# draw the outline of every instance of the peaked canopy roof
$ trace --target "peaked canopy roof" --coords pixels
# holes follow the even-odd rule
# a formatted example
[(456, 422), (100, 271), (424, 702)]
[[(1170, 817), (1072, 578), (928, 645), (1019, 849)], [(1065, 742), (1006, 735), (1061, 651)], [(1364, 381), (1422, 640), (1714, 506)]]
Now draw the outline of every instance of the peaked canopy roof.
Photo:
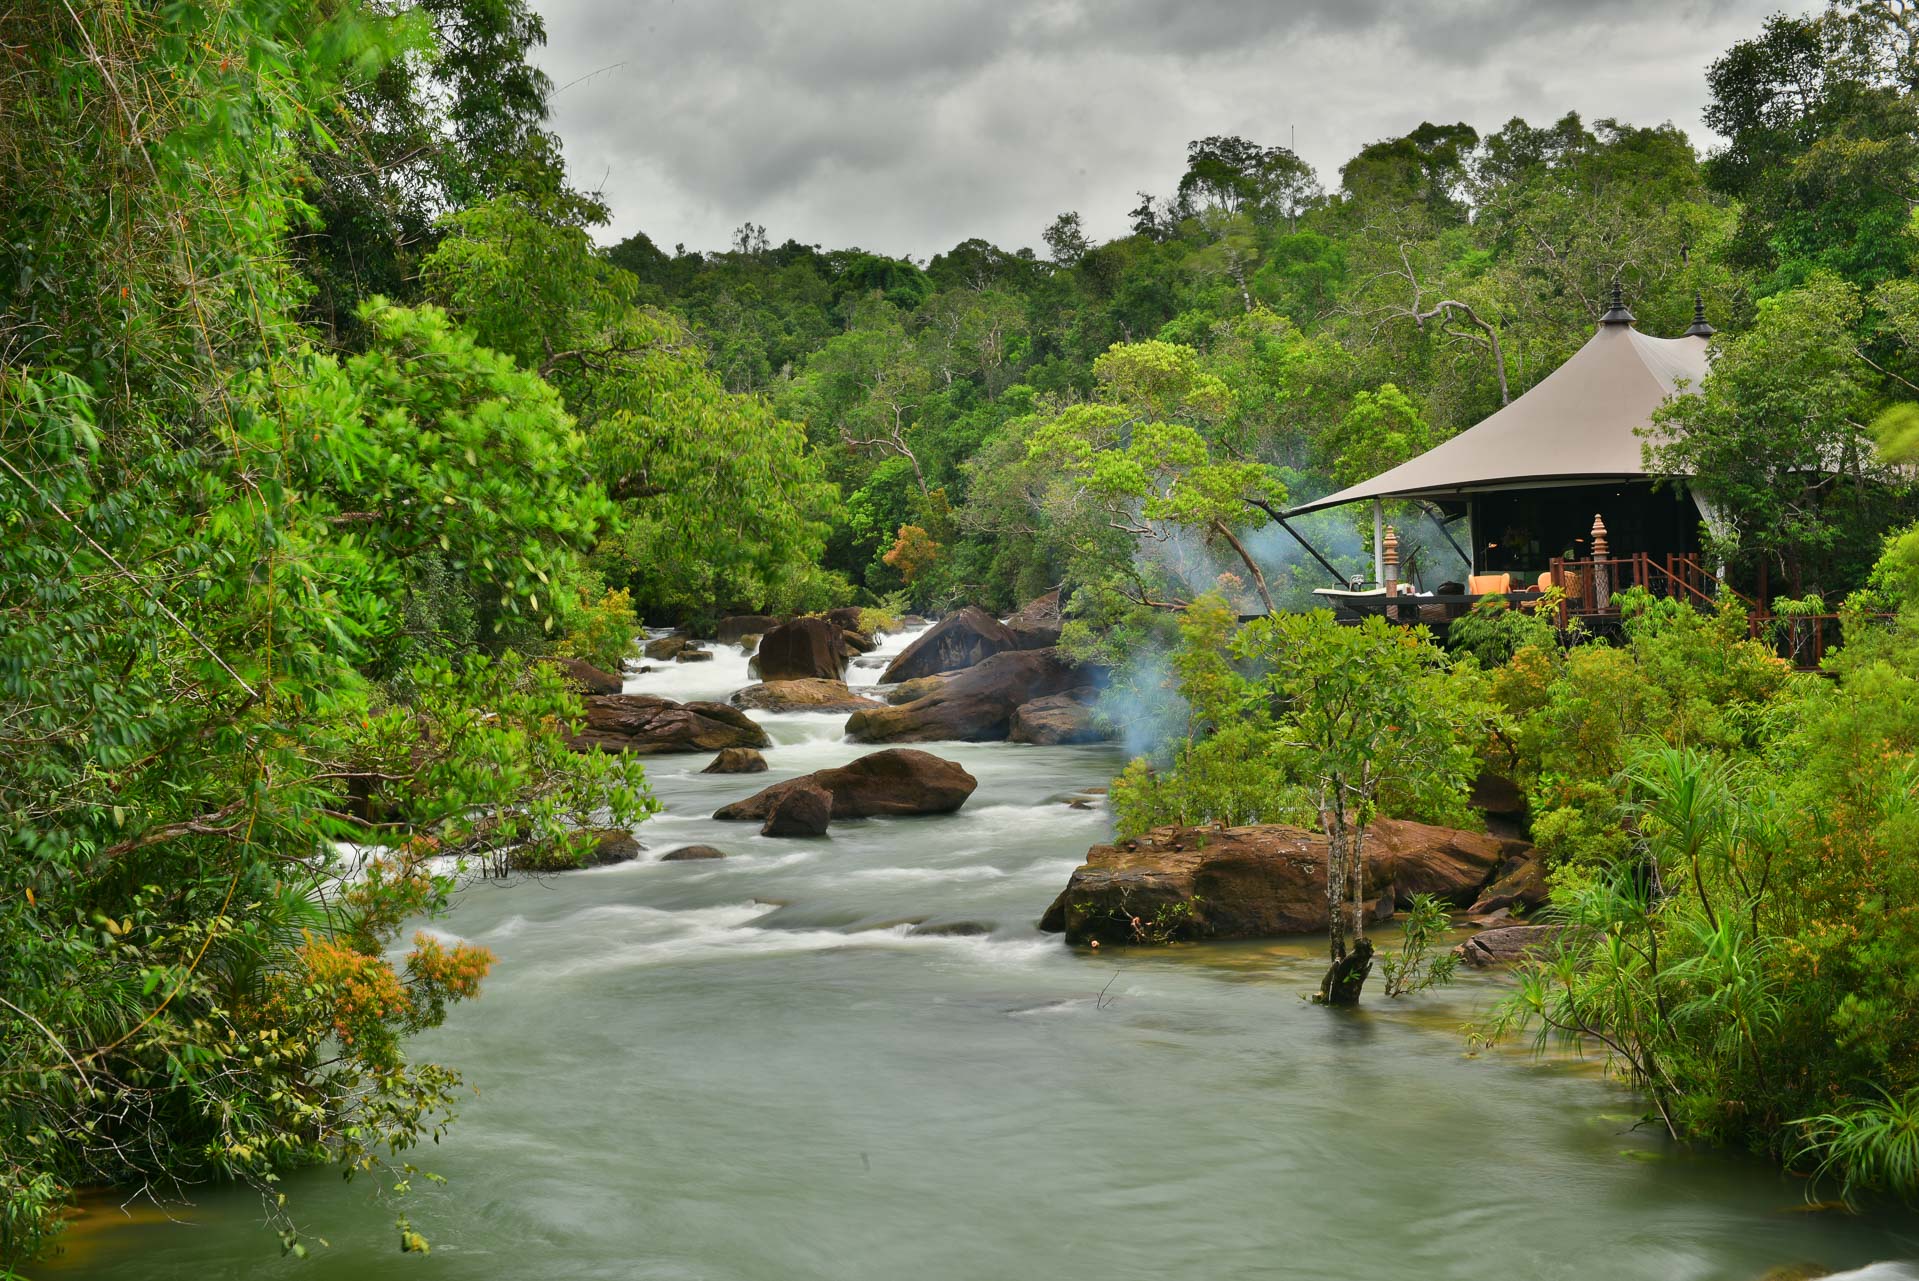
[(1591, 339), (1560, 367), (1513, 402), (1462, 433), (1411, 460), (1359, 484), (1289, 510), (1290, 516), (1371, 498), (1451, 498), (1470, 493), (1540, 484), (1644, 478), (1640, 430), (1650, 425), (1654, 410), (1682, 388), (1695, 392), (1706, 374), (1708, 341), (1703, 335), (1661, 340), (1635, 331), (1630, 313), (1619, 307), (1623, 320), (1609, 312)]

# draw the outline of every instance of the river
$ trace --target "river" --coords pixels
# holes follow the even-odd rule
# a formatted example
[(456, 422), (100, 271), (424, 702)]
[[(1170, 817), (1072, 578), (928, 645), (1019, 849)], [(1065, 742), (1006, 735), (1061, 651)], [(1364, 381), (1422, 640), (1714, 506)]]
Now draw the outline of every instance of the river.
[[(1498, 975), (1469, 974), (1448, 990), (1392, 1003), (1377, 994), (1352, 1016), (1305, 1003), (1322, 967), (1318, 940), (1103, 953), (1071, 950), (1033, 924), (1087, 849), (1110, 831), (1105, 811), (1066, 803), (1122, 764), (1116, 748), (932, 744), (978, 777), (980, 788), (957, 815), (838, 823), (824, 840), (776, 840), (705, 816), (768, 782), (848, 760), (865, 750), (840, 739), (843, 715), (756, 715), (775, 740), (766, 776), (701, 776), (706, 757), (663, 757), (648, 768), (666, 811), (643, 826), (643, 862), (467, 889), (437, 930), (488, 945), (499, 959), (483, 995), (418, 1042), (415, 1053), (457, 1066), (476, 1089), (449, 1138), (418, 1158), (447, 1183), (416, 1181), (404, 1207), (433, 1252), (409, 1258), (371, 1184), (316, 1170), (288, 1180), (300, 1221), (328, 1242), (305, 1261), (281, 1260), (254, 1193), (216, 1189), (164, 1219), (149, 1209), (88, 1215), (64, 1260), (31, 1275), (111, 1281), (671, 1279), (675, 1281), (936, 1281), (1076, 1275), (1104, 1278), (1466, 1278), (1754, 1281), (1919, 1257), (1919, 1219), (1806, 1212), (1804, 1184), (1744, 1157), (1685, 1151), (1638, 1124), (1636, 1101), (1584, 1062), (1507, 1050), (1471, 1056), (1459, 1029), (1501, 991)], [(628, 691), (720, 699), (749, 680), (736, 651), (629, 679)], [(659, 863), (658, 854), (695, 841), (730, 851), (724, 861)], [(870, 655), (850, 679), (870, 684), (879, 669)], [(1903, 1265), (1868, 1276), (1919, 1278)]]

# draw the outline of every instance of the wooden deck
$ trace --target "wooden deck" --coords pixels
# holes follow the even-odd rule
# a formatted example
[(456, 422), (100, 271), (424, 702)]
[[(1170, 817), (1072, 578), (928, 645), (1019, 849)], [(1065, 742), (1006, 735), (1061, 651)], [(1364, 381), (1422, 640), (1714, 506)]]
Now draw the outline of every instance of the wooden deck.
[[(1722, 595), (1729, 595), (1746, 613), (1749, 636), (1771, 644), (1775, 652), (1801, 670), (1816, 670), (1828, 651), (1841, 643), (1841, 618), (1835, 613), (1778, 616), (1766, 605), (1722, 583), (1693, 557), (1675, 554), (1657, 558), (1643, 554), (1580, 560), (1552, 558), (1548, 572), (1550, 584), (1562, 593), (1557, 606), (1557, 622), (1563, 632), (1572, 632), (1575, 621), (1589, 634), (1615, 632), (1621, 619), (1612, 599), (1617, 592), (1637, 586), (1657, 597), (1680, 600), (1704, 612), (1717, 609)], [(1378, 588), (1358, 591), (1322, 589), (1316, 592), (1341, 616), (1355, 621), (1375, 613), (1398, 625), (1425, 625), (1439, 632), (1484, 597), (1470, 594), (1410, 593), (1388, 596)], [(1516, 609), (1536, 610), (1547, 597), (1536, 587), (1503, 593), (1509, 604)]]

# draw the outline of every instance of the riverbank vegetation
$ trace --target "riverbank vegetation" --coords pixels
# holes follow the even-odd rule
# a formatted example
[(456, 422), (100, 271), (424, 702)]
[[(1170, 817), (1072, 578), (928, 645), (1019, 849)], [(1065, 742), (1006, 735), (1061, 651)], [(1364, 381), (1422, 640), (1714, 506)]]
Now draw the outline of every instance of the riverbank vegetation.
[[(825, 609), (1006, 608), (1063, 585), (1069, 649), (1170, 711), (1178, 727), (1115, 784), (1119, 825), (1330, 819), (1354, 879), (1373, 812), (1457, 822), (1482, 767), (1523, 785), (1567, 932), (1488, 1031), (1565, 1033), (1605, 1044), (1676, 1134), (1755, 1146), (1863, 1189), (1919, 1194), (1911, 1156), (1919, 1079), (1914, 881), (1919, 583), (1910, 408), (1919, 376), (1917, 47), (1903, 10), (1871, 3), (1773, 21), (1715, 65), (1704, 90), (1725, 145), (1703, 161), (1677, 129), (1615, 120), (1426, 125), (1362, 149), (1327, 185), (1288, 150), (1224, 136), (1195, 140), (1173, 191), (1141, 195), (1128, 235), (1095, 244), (1073, 211), (1034, 231), (1044, 252), (969, 240), (925, 261), (771, 240), (749, 223), (725, 251), (662, 250), (642, 234), (598, 248), (608, 210), (570, 183), (546, 123), (538, 17), (522, 3), (190, 1), (156, 9), (23, 2), (0, 22), (0, 969), (0, 1268), (44, 1249), (77, 1189), (107, 1183), (169, 1196), (216, 1177), (258, 1183), (289, 1250), (304, 1248), (278, 1181), (297, 1164), (408, 1174), (408, 1151), (450, 1116), (458, 1075), (406, 1057), (405, 1042), (480, 988), (486, 954), (405, 926), (446, 906), (458, 857), (532, 846), (547, 867), (577, 861), (594, 826), (627, 826), (653, 808), (637, 764), (564, 748), (579, 702), (547, 657), (618, 666), (639, 625)], [(1582, 342), (1615, 281), (1649, 333), (1677, 334), (1700, 298), (1722, 332), (1702, 395), (1677, 401), (1647, 446), (1665, 472), (1714, 474), (1724, 508), (1709, 549), (1736, 576), (1764, 565), (1800, 599), (1849, 611), (1825, 676), (1795, 676), (1737, 619), (1622, 595), (1623, 635), (1564, 648), (1538, 614), (1484, 609), (1437, 638), (1297, 614), (1239, 627), (1239, 613), (1303, 608), (1318, 574), (1272, 522), (1285, 505), (1377, 473), (1449, 437), (1539, 381)], [(1314, 524), (1342, 573), (1363, 562), (1343, 516)]]

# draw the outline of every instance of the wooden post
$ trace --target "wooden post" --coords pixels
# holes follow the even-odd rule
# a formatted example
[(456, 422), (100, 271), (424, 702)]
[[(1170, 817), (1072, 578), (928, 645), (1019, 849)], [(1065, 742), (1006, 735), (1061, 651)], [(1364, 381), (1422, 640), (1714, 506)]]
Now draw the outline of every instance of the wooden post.
[(1595, 611), (1603, 613), (1609, 610), (1611, 593), (1608, 534), (1601, 514), (1596, 514), (1591, 530), (1593, 566), (1591, 591)]
[(1398, 594), (1399, 554), (1396, 533), (1391, 524), (1383, 527), (1381, 546), (1381, 557), (1382, 571), (1380, 582), (1387, 603), (1384, 608), (1386, 618), (1392, 622), (1400, 622), (1400, 617), (1395, 598)]
[(1376, 498), (1373, 502), (1374, 550), (1374, 584), (1382, 585), (1385, 577), (1383, 538), (1383, 501)]

